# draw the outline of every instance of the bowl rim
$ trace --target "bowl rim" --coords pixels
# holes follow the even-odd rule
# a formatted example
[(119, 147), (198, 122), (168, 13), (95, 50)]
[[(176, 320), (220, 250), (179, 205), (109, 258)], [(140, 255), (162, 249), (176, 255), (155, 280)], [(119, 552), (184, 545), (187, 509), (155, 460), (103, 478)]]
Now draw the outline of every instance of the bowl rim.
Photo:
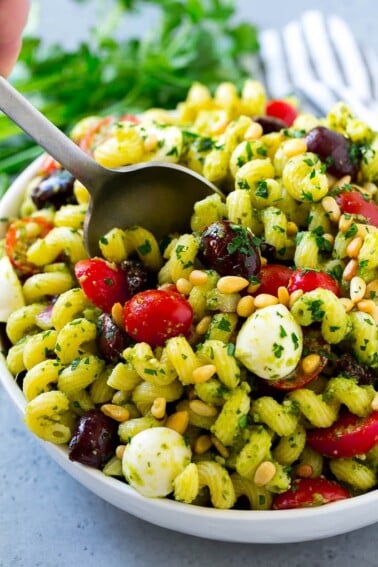
[[(165, 498), (145, 498), (124, 482), (105, 475), (100, 471), (69, 460), (66, 448), (46, 442), (38, 440), (48, 453), (64, 470), (98, 496), (122, 510), (156, 525), (186, 534), (222, 541), (245, 543), (291, 543), (321, 539), (349, 532), (378, 522), (378, 489), (344, 500), (317, 507), (287, 510), (223, 510), (186, 504)], [(16, 179), (0, 201), (0, 238), (4, 236), (6, 224), (3, 220), (16, 214), (28, 182), (37, 174), (46, 155), (42, 155), (32, 162)], [(0, 352), (0, 381), (19, 413), (23, 415), (26, 403), (21, 390), (7, 368), (4, 355)]]

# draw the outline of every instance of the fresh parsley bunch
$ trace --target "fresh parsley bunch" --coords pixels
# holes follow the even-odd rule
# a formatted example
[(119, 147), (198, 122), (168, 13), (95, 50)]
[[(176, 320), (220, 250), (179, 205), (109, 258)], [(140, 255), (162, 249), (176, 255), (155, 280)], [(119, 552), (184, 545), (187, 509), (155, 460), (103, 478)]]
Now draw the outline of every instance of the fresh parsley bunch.
[[(172, 108), (183, 99), (192, 81), (200, 81), (211, 88), (220, 82), (226, 80), (240, 84), (247, 74), (244, 62), (245, 55), (253, 55), (258, 49), (257, 32), (255, 27), (248, 22), (233, 23), (235, 12), (234, 2), (230, 0), (111, 0), (108, 20), (99, 22), (92, 31), (88, 42), (80, 44), (75, 51), (68, 51), (59, 44), (46, 48), (39, 37), (25, 37), (18, 65), (21, 72), (14, 74), (14, 85), (32, 101), (47, 117), (65, 131), (82, 117), (92, 114), (123, 113), (137, 112), (150, 107), (162, 106)], [(41, 152), (6, 116), (0, 116), (0, 195), (9, 182), (9, 175), (16, 174)], [(115, 37), (119, 20), (130, 12), (142, 14), (148, 4), (156, 11), (156, 24), (141, 37), (127, 37), (118, 42)], [(82, 3), (96, 0), (75, 0)]]

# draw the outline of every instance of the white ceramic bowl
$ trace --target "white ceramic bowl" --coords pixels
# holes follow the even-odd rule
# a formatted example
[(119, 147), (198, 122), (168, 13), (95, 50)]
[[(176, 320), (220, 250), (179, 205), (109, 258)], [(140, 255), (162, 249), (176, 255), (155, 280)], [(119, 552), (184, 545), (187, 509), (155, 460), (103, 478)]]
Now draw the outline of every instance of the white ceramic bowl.
[[(45, 448), (52, 457), (64, 470), (97, 495), (117, 507), (137, 517), (157, 525), (184, 533), (221, 541), (252, 543), (287, 543), (320, 539), (345, 533), (378, 522), (378, 489), (360, 496), (319, 507), (294, 510), (264, 511), (220, 510), (188, 505), (165, 499), (147, 499), (119, 480), (107, 477), (98, 471), (69, 460), (66, 450), (60, 446), (44, 443)], [(16, 180), (0, 202), (0, 218), (16, 215), (27, 182), (37, 173), (39, 160), (37, 160)], [(4, 359), (0, 353), (0, 379), (16, 409), (22, 413), (25, 406), (24, 396), (6, 367)]]

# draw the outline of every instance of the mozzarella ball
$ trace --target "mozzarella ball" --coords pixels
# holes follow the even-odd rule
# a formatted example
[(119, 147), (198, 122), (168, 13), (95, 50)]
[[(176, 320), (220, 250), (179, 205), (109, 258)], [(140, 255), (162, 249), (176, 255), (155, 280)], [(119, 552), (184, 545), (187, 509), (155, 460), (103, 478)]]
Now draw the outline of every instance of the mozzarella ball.
[(260, 377), (269, 380), (278, 380), (288, 375), (297, 365), (301, 357), (303, 345), (303, 337), (301, 328), (289, 311), (284, 305), (278, 304), (259, 309), (246, 320), (237, 336), (235, 354), (236, 358), (249, 370)]
[(191, 461), (191, 451), (183, 436), (172, 429), (164, 427), (157, 427), (141, 431), (135, 435), (125, 449), (122, 460), (122, 470), (127, 481), (133, 488), (146, 497), (164, 497), (173, 491), (173, 481)]

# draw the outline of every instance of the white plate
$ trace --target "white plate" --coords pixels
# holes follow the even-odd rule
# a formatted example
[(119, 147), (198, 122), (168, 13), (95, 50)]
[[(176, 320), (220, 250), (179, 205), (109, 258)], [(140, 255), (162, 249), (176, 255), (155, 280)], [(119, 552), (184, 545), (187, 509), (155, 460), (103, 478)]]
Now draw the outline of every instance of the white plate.
[[(378, 522), (378, 490), (356, 497), (319, 507), (295, 510), (263, 511), (219, 510), (183, 504), (165, 499), (145, 499), (126, 484), (102, 474), (101, 472), (70, 461), (64, 448), (44, 442), (45, 449), (61, 467), (77, 480), (100, 497), (119, 508), (137, 517), (157, 525), (187, 534), (223, 541), (250, 543), (288, 543), (315, 540), (342, 534)], [(26, 184), (38, 172), (39, 157), (14, 183), (0, 202), (0, 218), (16, 215)], [(0, 380), (10, 396), (10, 400), (22, 414), (25, 404), (24, 396), (6, 367), (4, 359), (0, 353)]]

